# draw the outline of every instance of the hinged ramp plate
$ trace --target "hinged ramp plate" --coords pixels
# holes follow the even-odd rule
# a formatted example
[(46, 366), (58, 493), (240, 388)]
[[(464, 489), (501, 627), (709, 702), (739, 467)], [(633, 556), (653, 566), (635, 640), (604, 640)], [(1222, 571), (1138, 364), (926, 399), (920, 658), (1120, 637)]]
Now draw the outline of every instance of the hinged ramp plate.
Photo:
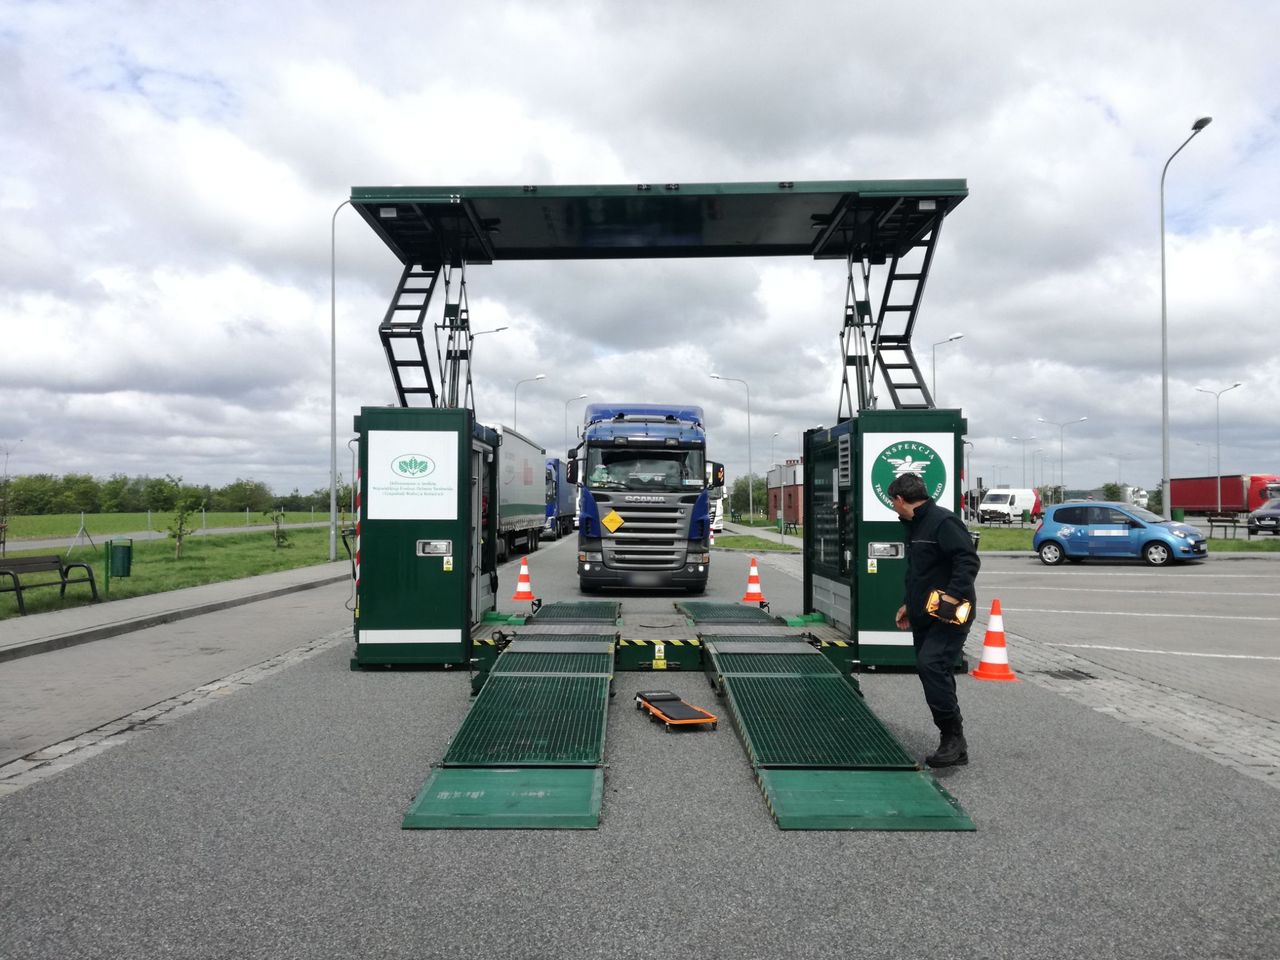
[(404, 829), (596, 829), (599, 825), (603, 788), (603, 769), (597, 768), (435, 768), (401, 822)]
[(974, 831), (975, 825), (958, 803), (925, 771), (909, 771), (760, 769), (758, 773), (767, 804), (781, 830), (871, 830)]

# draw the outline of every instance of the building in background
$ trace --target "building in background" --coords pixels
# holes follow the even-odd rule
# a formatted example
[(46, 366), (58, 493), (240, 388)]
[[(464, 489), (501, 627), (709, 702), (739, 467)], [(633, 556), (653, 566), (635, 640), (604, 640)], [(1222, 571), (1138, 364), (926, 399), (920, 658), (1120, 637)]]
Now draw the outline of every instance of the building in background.
[(768, 504), (768, 519), (776, 520), (781, 510), (783, 521), (803, 526), (803, 499), (804, 467), (801, 459), (788, 459), (785, 464), (775, 466), (770, 469), (767, 476)]

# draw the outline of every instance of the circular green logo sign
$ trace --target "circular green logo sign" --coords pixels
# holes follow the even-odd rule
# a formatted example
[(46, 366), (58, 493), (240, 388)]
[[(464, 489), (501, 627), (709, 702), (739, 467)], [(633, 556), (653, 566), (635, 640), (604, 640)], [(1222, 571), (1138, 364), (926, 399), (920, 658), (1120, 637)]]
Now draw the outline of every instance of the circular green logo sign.
[(886, 490), (895, 478), (907, 474), (916, 474), (923, 479), (928, 497), (936, 500), (941, 496), (947, 485), (946, 467), (941, 456), (928, 444), (917, 441), (899, 441), (888, 446), (876, 457), (871, 470), (871, 483), (876, 496), (887, 508), (892, 504)]

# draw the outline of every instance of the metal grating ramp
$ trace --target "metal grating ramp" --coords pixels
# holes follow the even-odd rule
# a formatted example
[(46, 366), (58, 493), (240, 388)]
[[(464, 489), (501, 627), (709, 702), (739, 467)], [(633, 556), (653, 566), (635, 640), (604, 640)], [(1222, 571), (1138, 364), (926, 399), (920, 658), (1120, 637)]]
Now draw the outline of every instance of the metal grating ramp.
[(531, 623), (545, 623), (550, 621), (616, 623), (620, 615), (621, 603), (614, 601), (561, 601), (543, 605), (531, 619)]
[(707, 644), (708, 650), (717, 655), (737, 654), (742, 655), (772, 655), (784, 658), (794, 657), (821, 656), (818, 650), (810, 644), (781, 639), (774, 641), (765, 640), (758, 641), (753, 638), (750, 642), (728, 641), (722, 640)]
[(722, 677), (763, 675), (817, 675), (830, 676), (835, 672), (830, 662), (813, 650), (814, 656), (803, 656), (731, 652), (718, 654), (716, 667)]
[(759, 607), (738, 603), (725, 603), (710, 601), (681, 601), (676, 604), (677, 609), (697, 622), (779, 624), (780, 620)]
[(556, 674), (609, 676), (612, 672), (613, 656), (606, 652), (525, 652), (508, 649), (491, 670), (492, 675), (513, 674)]
[(596, 676), (511, 676), (499, 674), (489, 678), (442, 760), (445, 766), (573, 766), (596, 765), (602, 762), (609, 681)]
[(401, 822), (404, 829), (593, 829), (598, 827), (603, 793), (604, 743), (616, 634), (538, 632), (534, 637), (516, 638), (499, 654), (439, 767), (433, 770)]
[(833, 670), (827, 676), (725, 677), (726, 694), (753, 765), (762, 767), (785, 767), (915, 769), (916, 764), (845, 681)]

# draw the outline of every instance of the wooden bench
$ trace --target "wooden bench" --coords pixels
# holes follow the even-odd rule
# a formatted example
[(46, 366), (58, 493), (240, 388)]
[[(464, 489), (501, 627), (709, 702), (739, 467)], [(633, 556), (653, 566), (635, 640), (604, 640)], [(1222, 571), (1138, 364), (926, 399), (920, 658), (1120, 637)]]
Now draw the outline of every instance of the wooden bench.
[[(93, 602), (99, 599), (92, 569), (87, 563), (64, 563), (59, 555), (43, 556), (11, 557), (0, 559), (0, 593), (15, 592), (19, 614), (26, 615), (23, 593), (31, 589), (56, 585), (60, 586), (60, 596), (65, 596), (66, 587), (71, 584), (86, 583), (90, 585)], [(27, 577), (40, 574), (56, 574), (57, 579), (44, 579), (29, 583)], [(78, 569), (84, 571), (84, 575), (72, 577), (70, 573)], [(8, 584), (3, 583), (7, 576)]]

